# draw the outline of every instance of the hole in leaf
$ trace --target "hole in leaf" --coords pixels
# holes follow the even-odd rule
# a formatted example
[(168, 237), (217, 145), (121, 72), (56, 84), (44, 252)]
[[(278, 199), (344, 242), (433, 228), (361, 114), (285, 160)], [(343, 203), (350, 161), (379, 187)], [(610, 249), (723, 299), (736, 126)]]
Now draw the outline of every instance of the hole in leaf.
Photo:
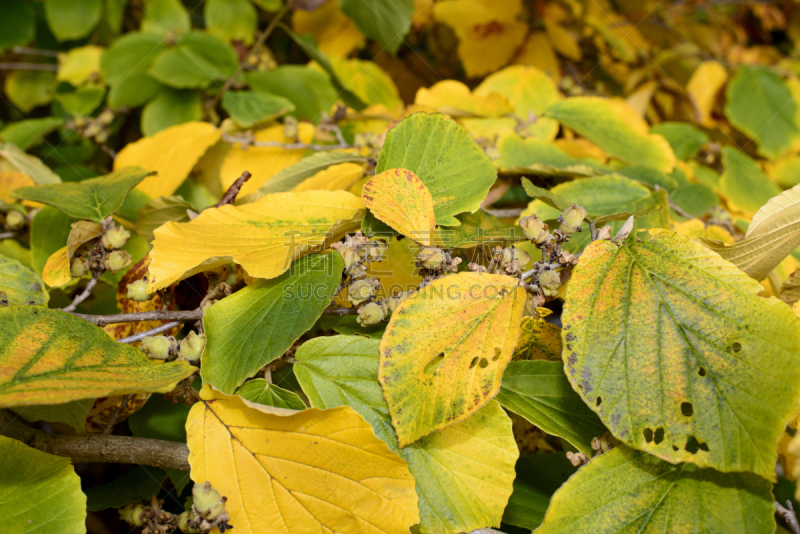
[(600, 406), (602, 402), (602, 399), (599, 395), (596, 399), (596, 406)]
[(469, 367), (470, 369), (474, 368), (477, 364), (479, 358), (477, 357), (476, 357), (472, 359), (472, 360)]
[(673, 445), (672, 447), (674, 451), (678, 451), (680, 449), (677, 446)]
[(741, 351), (742, 350), (742, 346), (741, 343), (737, 342), (734, 342), (732, 346), (732, 349), (734, 353), (737, 353)]
[(479, 362), (479, 366), (482, 368), (486, 368), (489, 364), (488, 360), (484, 359), (486, 358), (481, 358)]
[(657, 445), (661, 443), (663, 441), (665, 433), (664, 428), (660, 427), (655, 431), (654, 436), (654, 443)]
[(699, 445), (699, 449), (703, 451), (708, 452), (709, 450), (709, 448), (707, 444), (701, 442)]
[(492, 360), (495, 361), (499, 359), (501, 353), (501, 349), (498, 347), (496, 347), (495, 350), (495, 354)]
[(693, 407), (691, 403), (687, 402), (683, 402), (682, 404), (681, 402), (681, 411), (684, 416), (689, 417), (693, 415)]
[(706, 372), (705, 368), (701, 366), (698, 371), (699, 376), (706, 376)]
[(653, 433), (652, 429), (646, 427), (643, 431), (643, 435), (647, 443), (651, 443), (653, 440)]
[(440, 353), (440, 354), (436, 356), (425, 366), (424, 370), (425, 374), (434, 374), (437, 370), (441, 362), (444, 358), (444, 353)]
[(690, 436), (687, 440), (687, 442), (685, 446), (685, 450), (691, 454), (695, 454), (700, 448), (700, 444), (695, 436)]

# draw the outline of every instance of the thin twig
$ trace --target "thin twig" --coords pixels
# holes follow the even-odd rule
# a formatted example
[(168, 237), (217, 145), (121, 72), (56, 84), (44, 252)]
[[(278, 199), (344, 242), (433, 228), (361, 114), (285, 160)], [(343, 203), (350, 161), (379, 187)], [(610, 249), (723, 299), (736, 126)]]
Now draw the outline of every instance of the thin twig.
[(40, 49), (20, 46), (16, 46), (12, 48), (13, 53), (19, 54), (38, 55), (48, 57), (58, 57), (59, 53), (58, 51)]
[(87, 284), (83, 292), (75, 296), (71, 304), (61, 309), (61, 311), (68, 312), (73, 312), (79, 304), (88, 299), (92, 291), (99, 279), (101, 273), (99, 270), (95, 270), (92, 277)]
[(485, 208), (482, 210), (496, 217), (501, 218), (515, 218), (520, 216), (524, 210), (524, 208), (493, 209), (487, 209)]
[(220, 200), (214, 207), (218, 208), (227, 204), (233, 204), (244, 183), (252, 176), (250, 172), (244, 171), (240, 177), (229, 187)]
[(670, 199), (668, 201), (669, 207), (681, 216), (687, 219), (694, 219), (695, 217), (687, 212), (682, 208), (676, 204)]
[(128, 344), (138, 342), (147, 337), (157, 335), (170, 330), (182, 324), (182, 321), (174, 321), (146, 331), (141, 332), (131, 336), (117, 340), (116, 342)]
[(18, 232), (14, 231), (7, 231), (9, 232), (4, 232), (0, 233), (0, 239), (7, 239), (12, 238), (18, 235)]
[(333, 316), (356, 315), (358, 312), (356, 308), (351, 308), (339, 307), (337, 308), (328, 308), (323, 311), (323, 315)]
[(51, 434), (31, 428), (21, 421), (19, 417), (6, 410), (0, 410), (0, 435), (15, 439), (44, 452), (72, 459), (73, 463), (115, 463), (138, 464), (162, 468), (169, 468), (187, 471), (191, 468), (188, 461), (189, 450), (185, 443), (143, 438), (97, 434), (59, 435)]
[(151, 311), (133, 313), (110, 315), (93, 315), (74, 313), (72, 314), (99, 327), (103, 327), (110, 324), (115, 324), (142, 321), (156, 321), (160, 320), (165, 321), (188, 322), (203, 318), (203, 310), (172, 311), (168, 310), (155, 310)]
[(783, 518), (793, 534), (800, 534), (800, 524), (798, 521), (797, 517), (790, 500), (786, 500), (787, 507), (783, 507), (779, 502), (775, 502), (777, 513)]
[(134, 394), (128, 394), (123, 396), (120, 404), (112, 415), (103, 433), (106, 434), (111, 434), (114, 426), (122, 413), (127, 407)]
[(591, 241), (596, 241), (598, 236), (598, 232), (594, 221), (590, 221), (589, 224), (590, 231)]
[(293, 6), (295, 0), (287, 0), (284, 6), (272, 19), (264, 31), (259, 34), (254, 44), (245, 58), (240, 62), (236, 70), (227, 80), (220, 90), (208, 104), (206, 108), (207, 111), (215, 108), (224, 94), (236, 81), (244, 70), (245, 66), (249, 63), (249, 59), (259, 53), (263, 47), (266, 41), (284, 16)]
[(325, 145), (319, 144), (298, 142), (292, 143), (285, 143), (270, 141), (254, 141), (252, 137), (242, 136), (235, 136), (223, 133), (221, 138), (226, 142), (243, 144), (244, 146), (265, 147), (274, 147), (286, 149), (302, 149), (320, 151), (338, 150), (354, 148), (353, 144), (339, 143), (331, 145)]
[(0, 65), (0, 70), (23, 70), (46, 71), (58, 71), (58, 65), (53, 64), (12, 62), (2, 62)]

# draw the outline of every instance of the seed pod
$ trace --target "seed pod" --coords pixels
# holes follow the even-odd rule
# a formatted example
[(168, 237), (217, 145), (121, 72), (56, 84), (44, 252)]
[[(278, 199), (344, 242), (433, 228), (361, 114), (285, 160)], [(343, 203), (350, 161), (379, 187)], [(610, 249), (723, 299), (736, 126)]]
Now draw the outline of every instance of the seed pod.
[(70, 265), (70, 273), (73, 278), (79, 278), (83, 276), (88, 272), (90, 268), (88, 260), (84, 256), (72, 258)]
[(110, 250), (122, 248), (127, 242), (131, 235), (129, 231), (123, 227), (119, 226), (113, 228), (103, 235), (101, 242), (104, 247)]
[(444, 250), (434, 247), (423, 247), (417, 255), (417, 258), (420, 266), (430, 269), (437, 269), (441, 267), (445, 260)]
[(210, 482), (206, 481), (203, 485), (195, 484), (192, 490), (193, 500), (193, 504), (196, 510), (207, 520), (212, 521), (225, 512), (225, 500), (218, 491), (211, 486)]
[(338, 248), (338, 253), (342, 256), (344, 263), (345, 271), (356, 265), (359, 260), (359, 256), (356, 248), (349, 245), (343, 245)]
[(148, 281), (146, 277), (144, 278), (133, 282), (127, 285), (127, 298), (137, 302), (144, 302), (150, 299), (147, 293), (147, 289)]
[(148, 358), (160, 360), (164, 360), (168, 359), (171, 351), (174, 350), (175, 338), (160, 335), (159, 336), (147, 337), (142, 340), (140, 349)]
[(388, 309), (393, 313), (396, 309), (399, 304), (408, 298), (408, 292), (402, 292), (393, 296), (388, 299)]
[(523, 250), (511, 246), (503, 250), (503, 256), (501, 262), (501, 266), (504, 268), (508, 266), (514, 259), (517, 259), (519, 263), (519, 267), (522, 268), (530, 262), (531, 258), (529, 254)]
[(519, 225), (522, 230), (524, 235), (534, 243), (540, 245), (544, 243), (550, 235), (548, 230), (549, 226), (542, 221), (534, 214), (529, 216), (521, 218), (519, 222)]
[(105, 257), (105, 266), (108, 271), (115, 272), (128, 267), (132, 262), (132, 256), (126, 251), (114, 251)]
[(372, 284), (365, 280), (358, 280), (351, 285), (348, 290), (348, 294), (347, 298), (353, 305), (357, 305), (369, 299), (373, 295), (374, 291)]
[(180, 343), (179, 355), (180, 354), (179, 359), (191, 362), (198, 362), (206, 344), (206, 339), (204, 334), (198, 334), (192, 330)]
[(581, 231), (581, 225), (584, 219), (587, 215), (587, 211), (583, 207), (573, 203), (570, 207), (566, 209), (558, 219), (560, 223), (558, 230), (565, 234), (570, 234)]
[(379, 323), (384, 319), (386, 312), (385, 308), (381, 304), (374, 302), (367, 304), (360, 310), (356, 321), (363, 327)]
[(25, 215), (16, 209), (13, 209), (7, 212), (5, 220), (5, 225), (9, 230), (14, 231), (21, 229), (25, 224), (27, 219)]
[(366, 244), (366, 250), (368, 258), (374, 261), (381, 261), (385, 259), (387, 254), (388, 248), (388, 244), (382, 241), (374, 241)]
[(143, 526), (144, 522), (142, 517), (145, 507), (142, 503), (131, 503), (124, 506), (118, 510), (121, 519), (131, 525), (136, 527)]
[(549, 297), (554, 297), (558, 295), (558, 290), (561, 284), (559, 272), (553, 270), (546, 270), (539, 275), (539, 285), (545, 295)]

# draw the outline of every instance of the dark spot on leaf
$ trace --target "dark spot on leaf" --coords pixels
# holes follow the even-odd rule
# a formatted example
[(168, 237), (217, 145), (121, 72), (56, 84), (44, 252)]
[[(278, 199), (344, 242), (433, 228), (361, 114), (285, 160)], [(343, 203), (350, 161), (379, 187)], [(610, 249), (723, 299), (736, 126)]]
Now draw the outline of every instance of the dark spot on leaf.
[(501, 348), (497, 347), (495, 349), (495, 356), (491, 359), (494, 361), (498, 360), (500, 356), (501, 352)]
[(699, 377), (700, 376), (706, 376), (706, 372), (705, 368), (701, 366), (698, 370)]
[(474, 368), (477, 364), (479, 358), (477, 357), (475, 357), (471, 362), (469, 367), (470, 369)]
[(481, 358), (479, 364), (480, 367), (482, 368), (486, 368), (489, 364), (488, 360), (484, 359), (486, 358)]
[(693, 407), (691, 403), (689, 402), (684, 402), (682, 403), (681, 404), (681, 411), (684, 416), (689, 417), (693, 415)]
[(596, 399), (596, 406), (600, 406), (602, 402), (602, 399), (599, 395)]
[(657, 445), (661, 443), (663, 441), (665, 433), (664, 428), (660, 427), (655, 431), (654, 436), (654, 443)]
[(652, 429), (646, 427), (643, 431), (643, 436), (645, 440), (647, 443), (651, 443), (653, 440), (653, 433)]
[(565, 336), (565, 341), (567, 342), (571, 342), (575, 340), (575, 335), (570, 333)]
[(732, 349), (734, 353), (737, 353), (741, 351), (742, 350), (742, 346), (741, 343), (737, 342), (734, 342), (732, 346)]
[(695, 436), (689, 436), (689, 437), (685, 446), (685, 450), (691, 454), (696, 454), (700, 449), (706, 452), (710, 449), (706, 443), (699, 442)]

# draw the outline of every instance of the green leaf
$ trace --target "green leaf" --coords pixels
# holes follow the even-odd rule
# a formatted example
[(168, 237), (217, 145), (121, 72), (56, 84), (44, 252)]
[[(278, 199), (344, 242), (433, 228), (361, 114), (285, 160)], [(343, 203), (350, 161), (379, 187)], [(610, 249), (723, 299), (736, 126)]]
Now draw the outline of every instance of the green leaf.
[(107, 101), (109, 106), (114, 109), (118, 109), (122, 107), (136, 108), (144, 104), (166, 87), (148, 74), (144, 73), (134, 73), (115, 86), (113, 86), (109, 92)]
[(106, 92), (106, 86), (101, 84), (89, 84), (76, 89), (68, 86), (68, 90), (62, 90), (65, 84), (61, 84), (55, 93), (54, 98), (59, 103), (66, 113), (76, 116), (88, 116), (98, 109), (102, 102)]
[(253, 71), (245, 75), (248, 85), (254, 90), (266, 92), (284, 97), (292, 102), (295, 106), (295, 112), (290, 114), (300, 119), (305, 119), (319, 124), (323, 113), (328, 113), (337, 99), (337, 92), (331, 84), (330, 80), (323, 74), (306, 66), (292, 65), (283, 65), (268, 71)]
[(416, 480), (420, 514), (420, 532), (456, 534), (498, 524), (512, 487), (513, 466), (518, 454), (509, 419), (496, 402), (492, 401), (468, 419), (428, 435), (400, 450), (378, 379), (379, 341), (358, 336), (317, 337), (303, 344), (296, 353), (295, 373), (312, 406), (325, 409), (349, 405), (372, 425), (376, 435), (409, 463), (409, 469)]
[(46, 405), (31, 405), (14, 408), (13, 411), (25, 419), (31, 422), (43, 421), (60, 423), (71, 426), (79, 434), (86, 433), (86, 423), (87, 417), (95, 403), (95, 399), (91, 398), (67, 402), (62, 404)]
[(539, 360), (510, 362), (504, 373), (501, 387), (496, 399), (505, 408), (523, 417), (546, 433), (564, 438), (582, 452), (588, 455), (592, 454), (591, 442), (594, 437), (600, 437), (607, 431), (596, 414), (592, 412), (570, 386), (563, 369), (563, 363)]
[(125, 198), (121, 207), (116, 211), (116, 215), (124, 219), (133, 223), (137, 222), (139, 215), (139, 211), (143, 209), (151, 200), (148, 195), (137, 189), (132, 189)]
[(415, 113), (402, 120), (388, 132), (379, 156), (376, 174), (392, 168), (405, 168), (415, 173), (432, 193), (437, 224), (441, 226), (456, 226), (461, 223), (453, 216), (467, 211), (475, 212), (495, 181), (498, 173), (493, 165), (465, 128), (442, 114)]
[(513, 493), (503, 514), (503, 523), (534, 530), (540, 526), (550, 503), (551, 496), (578, 470), (564, 454), (552, 453), (521, 457), (517, 462)]
[(202, 357), (201, 375), (204, 382), (209, 382), (222, 391), (230, 394), (247, 379), (264, 366), (280, 356), (305, 332), (313, 325), (333, 298), (341, 277), (343, 266), (341, 255), (334, 254), (305, 256), (293, 264), (289, 270), (277, 278), (259, 281), (226, 298), (208, 310), (203, 320), (207, 341)]
[(18, 261), (27, 267), (32, 267), (31, 262), (31, 254), (30, 250), (14, 239), (6, 239), (0, 240), (0, 254), (7, 257)]
[(38, 158), (28, 154), (14, 144), (8, 143), (2, 143), (0, 146), (0, 158), (4, 159), (20, 172), (29, 176), (37, 185), (62, 183), (60, 177), (56, 174)]
[(213, 81), (225, 81), (234, 73), (238, 64), (238, 58), (234, 49), (227, 43), (211, 35), (198, 31), (191, 31), (180, 36), (176, 41), (176, 46), (170, 48), (161, 53), (156, 59), (148, 73), (161, 83), (178, 89), (197, 88), (207, 88)]
[(755, 162), (746, 154), (733, 147), (725, 146), (722, 150), (722, 160), (724, 167), (724, 171), (720, 180), (720, 193), (726, 197), (730, 206), (734, 209), (748, 213), (754, 213), (773, 197), (781, 193), (780, 188), (768, 178)]
[(158, 495), (162, 483), (167, 475), (163, 470), (148, 466), (136, 465), (133, 470), (115, 479), (108, 483), (86, 489), (87, 511), (97, 511), (109, 508), (119, 508), (129, 503), (137, 502), (142, 500), (149, 501), (152, 495)]
[(357, 315), (347, 315), (343, 316), (321, 316), (316, 325), (323, 330), (333, 330), (339, 334), (348, 335), (359, 335), (374, 339), (381, 339), (386, 327), (386, 323), (382, 322), (364, 327), (357, 323)]
[(348, 162), (358, 163), (365, 162), (366, 158), (357, 154), (328, 151), (322, 151), (315, 153), (284, 169), (276, 174), (261, 186), (258, 193), (265, 194), (290, 191), (306, 179), (331, 166)]
[(531, 172), (542, 175), (561, 176), (592, 176), (611, 171), (598, 161), (590, 158), (574, 158), (549, 141), (532, 137), (524, 139), (515, 133), (510, 132), (502, 135), (498, 142), (499, 157), (494, 163), (500, 171), (520, 173)]
[(728, 84), (726, 90), (726, 103), (724, 111), (731, 124), (757, 142), (759, 154), (774, 159), (790, 149), (794, 143), (800, 136), (800, 127), (797, 122), (798, 107), (790, 88), (781, 78), (766, 67), (751, 65), (742, 65)]
[(518, 227), (481, 209), (473, 213), (463, 213), (455, 217), (461, 224), (453, 228), (439, 229), (437, 234), (448, 248), (472, 248), (478, 245), (486, 246), (490, 243), (506, 245), (526, 239)]
[(177, 382), (193, 373), (195, 369), (184, 362), (152, 363), (138, 350), (128, 345), (117, 343), (101, 329), (68, 313), (34, 306), (10, 306), (0, 309), (0, 366), (3, 370), (0, 380), (0, 406), (6, 407), (62, 403), (78, 399), (144, 392), (170, 392)]
[(82, 534), (86, 532), (86, 498), (81, 491), (80, 479), (73, 469), (70, 459), (44, 453), (8, 437), (0, 436), (0, 455), (3, 459), (3, 466), (0, 470), (0, 487), (2, 491), (0, 502), (0, 515), (3, 519), (3, 529), (8, 532), (46, 534)]
[(5, 0), (0, 5), (0, 52), (4, 52), (7, 49), (14, 46), (23, 45), (34, 39), (36, 26), (35, 11), (33, 6), (25, 0)]
[(49, 28), (59, 41), (79, 39), (88, 35), (100, 21), (102, 10), (102, 0), (45, 0), (45, 15)]
[(31, 224), (31, 267), (40, 276), (49, 257), (55, 252), (65, 246), (71, 229), (71, 224), (76, 220), (65, 213), (55, 208), (46, 206), (35, 215)]
[(204, 17), (207, 30), (210, 34), (230, 42), (236, 40), (242, 41), (246, 45), (252, 45), (257, 27), (258, 17), (256, 9), (249, 0), (206, 0), (204, 7)]
[(794, 412), (800, 390), (800, 325), (789, 307), (775, 298), (765, 299), (756, 295), (764, 288), (730, 263), (685, 236), (664, 230), (651, 230), (619, 246), (607, 241), (596, 241), (585, 249), (569, 283), (563, 314), (566, 374), (575, 389), (615, 436), (627, 444), (673, 462), (689, 462), (726, 472), (751, 471), (772, 478), (776, 459), (776, 442)]
[(665, 189), (670, 192), (675, 190), (678, 186), (678, 181), (669, 175), (651, 167), (641, 166), (625, 166), (614, 169), (614, 173), (621, 175), (644, 184), (651, 188), (658, 186)]
[[(112, 43), (103, 53), (100, 61), (100, 65), (104, 80), (111, 86), (118, 86), (127, 78), (136, 74), (141, 74), (146, 72), (160, 52), (166, 48), (165, 40), (157, 35), (133, 32), (124, 35)], [(149, 6), (153, 5), (156, 1), (150, 1)]]
[(288, 391), (268, 382), (264, 379), (255, 379), (247, 382), (236, 390), (236, 394), (247, 400), (263, 405), (294, 410), (302, 410), (306, 408), (306, 405), (298, 395), (290, 391)]
[(267, 122), (294, 111), (295, 107), (291, 101), (283, 97), (260, 91), (227, 91), (222, 98), (222, 106), (236, 124), (243, 128), (250, 128), (258, 124)]
[(670, 145), (677, 159), (682, 160), (688, 160), (696, 156), (702, 147), (709, 142), (709, 138), (705, 133), (689, 123), (683, 122), (662, 122), (650, 128), (650, 133), (658, 134), (665, 138)]
[(64, 124), (64, 119), (57, 117), (44, 117), (46, 118), (29, 119), (9, 124), (0, 131), (0, 140), (12, 143), (18, 146), (22, 151), (39, 145), (44, 141), (44, 137), (59, 128)]
[[(330, 63), (333, 72), (328, 72), (334, 86), (338, 90), (339, 86), (349, 89), (349, 95), (355, 96), (357, 105), (363, 108), (374, 105), (382, 105), (391, 110), (403, 107), (398, 89), (393, 80), (382, 68), (372, 61), (353, 59), (339, 58), (333, 57)], [(340, 96), (341, 100), (350, 107), (355, 107), (350, 100)]]
[(28, 113), (37, 107), (51, 102), (55, 85), (55, 73), (50, 71), (13, 70), (5, 76), (5, 97), (23, 113)]
[(142, 133), (146, 136), (151, 136), (169, 127), (188, 122), (199, 121), (203, 115), (201, 95), (197, 90), (179, 90), (164, 86), (144, 108), (142, 113), (141, 124)]
[(675, 165), (676, 159), (668, 142), (661, 136), (648, 134), (646, 123), (630, 108), (602, 97), (569, 97), (555, 104), (547, 111), (546, 115), (555, 119), (588, 139), (603, 149), (606, 153), (630, 164), (650, 166), (667, 173), (671, 171)]
[(89, 179), (74, 183), (52, 184), (40, 186), (26, 187), (15, 189), (12, 193), (16, 198), (44, 203), (62, 210), (72, 217), (100, 222), (119, 208), (128, 192), (151, 173), (137, 167), (127, 167), (102, 177)]
[(40, 276), (17, 260), (0, 255), (0, 291), (5, 293), (11, 306), (31, 302), (37, 305), (46, 305), (49, 300), (49, 295)]
[(670, 194), (670, 198), (675, 204), (695, 217), (699, 217), (707, 213), (714, 207), (719, 205), (719, 198), (715, 192), (709, 187), (700, 183), (689, 183), (679, 187)]
[(377, 41), (384, 49), (388, 50), (390, 54), (395, 55), (411, 27), (411, 18), (414, 12), (414, 0), (339, 0), (339, 5), (341, 9), (348, 17), (352, 19), (359, 31), (366, 36)]
[(183, 5), (180, 0), (149, 0), (144, 9), (145, 13), (145, 17), (142, 21), (140, 32), (154, 34), (163, 40), (164, 37), (175, 37), (191, 30), (191, 23), (190, 14)]
[(159, 197), (146, 204), (141, 210), (136, 221), (136, 232), (150, 243), (154, 240), (153, 231), (168, 221), (183, 222), (189, 222), (189, 217), (187, 210), (195, 210), (194, 206), (179, 196), (170, 196), (168, 197)]
[(748, 473), (725, 474), (709, 469), (700, 469), (691, 464), (673, 465), (642, 452), (622, 446), (592, 460), (568, 480), (553, 496), (542, 525), (536, 532), (542, 534), (585, 532), (656, 534), (666, 532), (685, 532), (771, 534), (775, 532), (774, 507), (770, 481)]

